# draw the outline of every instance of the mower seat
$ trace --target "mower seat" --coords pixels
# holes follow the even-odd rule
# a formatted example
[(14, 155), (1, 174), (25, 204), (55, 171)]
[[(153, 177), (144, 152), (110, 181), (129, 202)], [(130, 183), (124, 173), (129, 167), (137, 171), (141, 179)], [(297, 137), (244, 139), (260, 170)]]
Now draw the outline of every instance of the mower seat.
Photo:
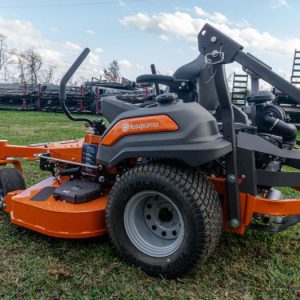
[[(147, 82), (147, 78), (152, 82), (161, 83), (169, 86), (168, 93), (176, 93), (179, 99), (181, 99), (185, 102), (197, 102), (207, 110), (213, 114), (218, 121), (222, 121), (221, 116), (218, 112), (219, 104), (219, 99), (216, 87), (215, 79), (209, 66), (205, 63), (205, 59), (203, 55), (199, 55), (195, 60), (181, 67), (175, 72), (173, 76), (153, 75), (142, 75), (137, 78), (137, 82)], [(110, 122), (123, 112), (133, 110), (140, 109), (142, 107), (122, 101), (118, 100), (116, 96), (102, 98), (101, 105), (101, 109), (102, 113), (108, 120)], [(235, 121), (236, 122), (248, 125), (251, 124), (246, 114), (237, 107), (233, 105), (233, 110)], [(189, 84), (189, 89), (185, 89), (175, 88), (176, 84), (173, 84), (175, 80), (186, 82)]]
[[(174, 72), (174, 77), (179, 78), (187, 79), (191, 84), (193, 88), (192, 91), (187, 92), (183, 92), (177, 91), (170, 89), (170, 92), (176, 93), (186, 102), (196, 101), (216, 117), (217, 121), (221, 121), (222, 118), (219, 112), (219, 99), (217, 91), (216, 86), (213, 70), (205, 63), (205, 59), (204, 55), (200, 54), (196, 59), (189, 63), (181, 67)], [(232, 104), (235, 122), (245, 124), (249, 126), (250, 122), (247, 115), (240, 109), (236, 106)], [(224, 72), (225, 75), (225, 69)]]
[[(155, 75), (152, 74), (139, 76), (136, 82), (144, 82), (162, 84), (168, 86), (167, 93), (176, 93), (179, 99), (181, 99), (185, 102), (197, 102), (214, 115), (217, 121), (222, 121), (221, 116), (218, 112), (219, 108), (219, 100), (213, 71), (205, 62), (205, 55), (200, 54), (196, 59), (189, 63), (182, 66), (176, 70), (173, 76)], [(232, 104), (235, 120), (236, 122), (248, 125), (251, 124), (246, 114), (237, 107)], [(181, 81), (187, 83), (189, 87), (188, 89), (184, 89), (173, 83), (176, 81)]]

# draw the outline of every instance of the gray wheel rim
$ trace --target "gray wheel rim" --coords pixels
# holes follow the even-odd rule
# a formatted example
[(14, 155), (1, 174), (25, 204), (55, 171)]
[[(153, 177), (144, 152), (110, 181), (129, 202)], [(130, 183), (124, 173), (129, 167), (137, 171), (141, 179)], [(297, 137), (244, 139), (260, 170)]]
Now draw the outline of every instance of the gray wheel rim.
[(143, 253), (153, 257), (165, 257), (171, 255), (176, 252), (182, 243), (184, 236), (184, 225), (182, 216), (179, 210), (175, 204), (170, 198), (163, 194), (155, 191), (144, 191), (136, 194), (130, 198), (126, 205), (124, 213), (124, 226), (128, 237), (135, 247)]

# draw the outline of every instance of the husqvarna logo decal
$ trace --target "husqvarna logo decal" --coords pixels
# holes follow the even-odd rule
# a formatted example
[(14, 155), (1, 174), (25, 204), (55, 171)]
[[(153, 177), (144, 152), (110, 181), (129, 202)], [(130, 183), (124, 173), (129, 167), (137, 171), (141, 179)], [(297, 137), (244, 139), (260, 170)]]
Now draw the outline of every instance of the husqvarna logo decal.
[(100, 144), (104, 146), (111, 146), (122, 138), (128, 135), (134, 135), (139, 134), (167, 132), (174, 131), (178, 130), (178, 126), (169, 116), (165, 115), (155, 115), (153, 116), (148, 116), (132, 118), (124, 119), (117, 122), (101, 140)]
[(159, 128), (159, 122), (150, 122), (148, 123), (144, 123), (134, 124), (126, 123), (122, 125), (122, 128), (123, 132), (126, 132), (134, 130), (134, 131), (138, 130), (151, 129), (155, 128)]

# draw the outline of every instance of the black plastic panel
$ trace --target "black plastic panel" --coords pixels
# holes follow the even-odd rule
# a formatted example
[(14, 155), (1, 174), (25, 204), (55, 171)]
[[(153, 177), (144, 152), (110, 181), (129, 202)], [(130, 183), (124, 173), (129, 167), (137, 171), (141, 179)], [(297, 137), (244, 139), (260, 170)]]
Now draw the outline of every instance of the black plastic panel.
[(54, 192), (54, 197), (58, 200), (63, 200), (67, 202), (76, 204), (90, 201), (100, 196), (101, 192), (101, 187), (99, 183), (90, 181), (85, 181), (81, 179), (75, 179), (73, 180), (67, 181), (58, 187)]
[(171, 132), (165, 132), (141, 134), (129, 135), (122, 138), (110, 147), (99, 145), (98, 160), (104, 164), (109, 166), (113, 166), (122, 161), (123, 159), (133, 157), (156, 158), (171, 158), (180, 160), (191, 166), (198, 166), (213, 160), (228, 153), (232, 150), (232, 145), (223, 139), (219, 131), (216, 120), (207, 110), (197, 103), (183, 103), (181, 100), (173, 103), (156, 107), (140, 109), (120, 114), (107, 130), (104, 135), (120, 120), (128, 118), (166, 114), (178, 124), (179, 130)]

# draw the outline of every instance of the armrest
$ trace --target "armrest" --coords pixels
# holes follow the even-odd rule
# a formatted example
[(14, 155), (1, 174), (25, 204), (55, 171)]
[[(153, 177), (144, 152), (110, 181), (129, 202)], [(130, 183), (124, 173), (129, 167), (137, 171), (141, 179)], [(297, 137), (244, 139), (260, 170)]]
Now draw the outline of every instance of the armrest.
[(141, 83), (148, 83), (169, 85), (169, 84), (174, 82), (175, 80), (175, 78), (171, 76), (162, 75), (152, 74), (145, 74), (147, 75), (142, 75), (137, 77), (136, 82)]
[(136, 81), (137, 83), (141, 83), (160, 84), (165, 85), (175, 90), (179, 89), (182, 90), (188, 90), (190, 87), (190, 81), (185, 79), (178, 79), (172, 76), (161, 75), (151, 74), (145, 74), (147, 75), (142, 75), (137, 77)]

